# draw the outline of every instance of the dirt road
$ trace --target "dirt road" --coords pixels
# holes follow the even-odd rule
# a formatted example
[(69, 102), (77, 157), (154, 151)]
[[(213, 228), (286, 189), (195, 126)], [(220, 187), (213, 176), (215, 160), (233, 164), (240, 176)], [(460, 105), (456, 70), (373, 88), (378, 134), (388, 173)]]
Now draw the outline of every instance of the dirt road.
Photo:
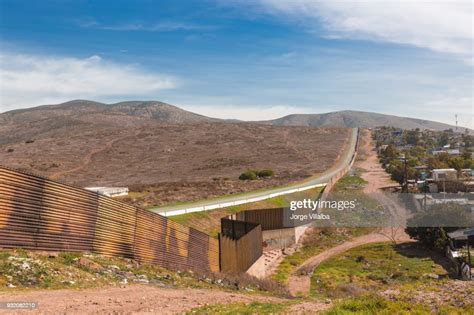
[(182, 289), (156, 287), (148, 285), (132, 285), (123, 287), (112, 287), (104, 289), (67, 290), (45, 290), (9, 293), (4, 292), (0, 294), (0, 301), (26, 301), (39, 303), (36, 312), (46, 314), (58, 314), (62, 313), (75, 314), (106, 313), (162, 313), (170, 314), (181, 313), (190, 309), (207, 304), (257, 301), (264, 302), (284, 302), (284, 299), (251, 295), (238, 294), (215, 290), (195, 289), (186, 288)]
[(360, 176), (367, 182), (362, 190), (367, 194), (379, 191), (382, 188), (390, 186), (396, 186), (399, 184), (392, 180), (387, 172), (382, 167), (378, 160), (377, 153), (370, 132), (366, 130), (364, 130), (361, 137), (360, 146), (358, 152), (358, 158), (356, 161), (355, 166), (365, 170)]
[(356, 166), (365, 170), (360, 176), (367, 182), (362, 191), (371, 198), (375, 200), (391, 214), (391, 222), (387, 222), (391, 226), (402, 227), (406, 227), (407, 212), (405, 208), (397, 202), (392, 193), (383, 191), (382, 188), (388, 187), (399, 186), (399, 184), (391, 179), (388, 173), (384, 170), (379, 162), (375, 147), (371, 135), (370, 131), (365, 131), (362, 137), (361, 146), (359, 152), (362, 157), (355, 164)]
[(128, 139), (132, 139), (133, 138), (138, 137), (141, 131), (136, 131), (133, 135), (129, 135), (124, 137), (115, 138), (108, 141), (102, 147), (94, 149), (87, 153), (82, 159), (82, 163), (71, 169), (64, 170), (56, 172), (51, 174), (50, 178), (54, 179), (58, 179), (66, 174), (74, 173), (82, 170), (89, 166), (92, 161), (94, 156), (107, 151), (111, 150), (115, 143)]
[[(41, 290), (21, 292), (0, 293), (0, 302), (13, 301), (18, 302), (37, 302), (38, 308), (27, 313), (54, 314), (117, 314), (181, 314), (193, 308), (220, 303), (225, 304), (241, 302), (247, 303), (256, 302), (285, 303), (291, 300), (275, 297), (256, 295), (250, 295), (214, 290), (184, 288), (164, 288), (148, 285), (130, 285), (130, 286), (95, 289), (74, 290), (70, 289), (56, 290)], [(291, 305), (285, 311), (292, 313), (312, 313), (329, 308), (329, 304), (313, 300)], [(0, 310), (0, 314), (11, 314), (16, 312)], [(19, 311), (16, 313), (24, 313)]]

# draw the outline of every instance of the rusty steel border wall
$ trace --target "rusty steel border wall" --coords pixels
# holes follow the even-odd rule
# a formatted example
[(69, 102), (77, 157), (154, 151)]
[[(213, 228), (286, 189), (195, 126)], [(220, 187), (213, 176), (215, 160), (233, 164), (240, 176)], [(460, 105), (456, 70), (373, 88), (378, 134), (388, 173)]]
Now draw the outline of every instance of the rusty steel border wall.
[(0, 248), (21, 248), (33, 250), (60, 251), (86, 251), (111, 256), (120, 256), (135, 259), (142, 262), (155, 263), (166, 268), (184, 270), (189, 269), (215, 272), (219, 271), (219, 241), (200, 231), (183, 226), (160, 215), (86, 190), (34, 175), (6, 168), (0, 166)]
[(261, 225), (249, 222), (239, 221), (225, 218), (221, 218), (221, 232), (219, 236), (221, 260), (221, 269), (223, 272), (234, 273), (246, 272), (261, 256), (263, 252), (263, 242)]
[(260, 224), (262, 227), (262, 231), (269, 230), (280, 229), (285, 228), (283, 219), (284, 209), (282, 208), (265, 208), (267, 209), (245, 210), (232, 215), (228, 216), (229, 219)]

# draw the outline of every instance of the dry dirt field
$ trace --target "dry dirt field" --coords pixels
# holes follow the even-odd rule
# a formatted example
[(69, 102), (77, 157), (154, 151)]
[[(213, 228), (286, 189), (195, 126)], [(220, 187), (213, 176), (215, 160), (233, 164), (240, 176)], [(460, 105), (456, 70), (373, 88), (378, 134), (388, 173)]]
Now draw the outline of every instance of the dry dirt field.
[[(57, 179), (70, 184), (81, 186), (126, 186), (139, 193), (132, 194), (131, 202), (138, 197), (141, 206), (194, 200), (282, 185), (301, 180), (329, 168), (340, 155), (348, 141), (349, 128), (323, 128), (288, 126), (274, 126), (244, 123), (204, 122), (193, 124), (170, 124), (140, 117), (83, 114), (78, 116), (50, 117), (36, 116), (32, 119), (6, 117), (0, 127), (0, 165), (11, 167)], [(251, 181), (241, 181), (237, 177), (246, 169), (272, 169), (277, 173), (275, 177)]]

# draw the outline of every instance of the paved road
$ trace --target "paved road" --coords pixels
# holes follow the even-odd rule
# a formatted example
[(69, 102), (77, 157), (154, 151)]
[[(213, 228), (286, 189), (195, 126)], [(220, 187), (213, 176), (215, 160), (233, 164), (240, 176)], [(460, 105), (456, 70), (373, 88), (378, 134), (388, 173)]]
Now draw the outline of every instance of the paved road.
[(235, 204), (240, 204), (270, 198), (274, 196), (292, 193), (299, 190), (303, 190), (325, 185), (330, 178), (349, 164), (354, 153), (357, 142), (358, 130), (357, 128), (353, 128), (350, 138), (350, 146), (348, 146), (343, 154), (344, 156), (331, 168), (319, 175), (311, 177), (304, 181), (284, 187), (271, 189), (257, 192), (248, 192), (248, 193), (214, 199), (205, 200), (173, 206), (165, 207), (159, 207), (148, 209), (151, 211), (164, 215), (175, 215), (188, 212), (206, 211), (208, 210), (226, 207)]

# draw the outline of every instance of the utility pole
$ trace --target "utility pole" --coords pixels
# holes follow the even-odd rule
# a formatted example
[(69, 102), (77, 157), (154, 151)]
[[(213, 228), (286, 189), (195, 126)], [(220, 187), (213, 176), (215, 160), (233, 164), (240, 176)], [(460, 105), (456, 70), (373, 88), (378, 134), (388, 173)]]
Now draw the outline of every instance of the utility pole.
[(426, 181), (426, 177), (424, 180), (424, 210), (426, 214), (427, 204), (427, 194), (428, 186)]
[(407, 165), (407, 161), (406, 154), (404, 154), (403, 153), (402, 158), (404, 162), (404, 180), (402, 188), (402, 192), (408, 193), (408, 182)]
[(446, 182), (446, 178), (443, 178), (443, 194), (444, 198), (442, 199), (446, 199), (446, 184), (445, 186)]
[(456, 129), (455, 129), (457, 132), (458, 128), (458, 116), (459, 115), (455, 114), (455, 119), (456, 125), (455, 123)]

